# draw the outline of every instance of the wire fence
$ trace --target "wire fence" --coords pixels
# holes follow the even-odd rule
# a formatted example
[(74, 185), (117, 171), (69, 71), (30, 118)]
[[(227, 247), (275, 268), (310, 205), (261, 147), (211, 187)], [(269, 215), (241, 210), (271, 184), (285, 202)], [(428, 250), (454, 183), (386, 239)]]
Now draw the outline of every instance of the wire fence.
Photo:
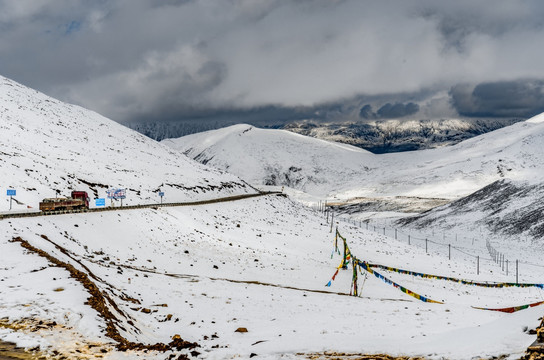
[[(517, 259), (513, 260), (504, 253), (496, 249), (489, 239), (485, 239), (486, 255), (480, 254), (474, 254), (475, 246), (483, 239), (469, 238), (455, 234), (449, 237), (444, 230), (442, 233), (442, 241), (437, 240), (434, 229), (431, 236), (422, 236), (420, 233), (408, 232), (403, 229), (389, 226), (368, 220), (356, 220), (349, 218), (337, 216), (325, 202), (319, 202), (317, 208), (326, 218), (332, 233), (334, 221), (341, 221), (382, 235), (388, 237), (415, 247), (424, 248), (426, 253), (431, 253), (443, 256), (447, 256), (450, 261), (454, 256), (458, 259), (460, 255), (463, 259), (474, 263), (476, 274), (479, 275), (483, 264), (495, 266), (495, 272), (498, 268), (503, 275), (512, 276), (515, 274), (516, 283), (520, 282), (520, 265), (524, 265), (539, 268), (544, 276), (544, 265), (534, 263)], [(466, 244), (470, 244), (472, 247), (462, 246), (458, 245), (460, 239)]]

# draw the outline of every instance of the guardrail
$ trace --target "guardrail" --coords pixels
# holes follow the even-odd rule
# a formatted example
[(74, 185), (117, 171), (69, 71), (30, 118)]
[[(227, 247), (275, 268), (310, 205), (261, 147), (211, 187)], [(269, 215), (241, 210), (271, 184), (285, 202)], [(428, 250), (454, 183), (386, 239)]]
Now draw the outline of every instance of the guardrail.
[(31, 217), (46, 216), (79, 213), (101, 212), (108, 211), (130, 210), (148, 208), (170, 207), (185, 206), (196, 206), (217, 203), (241, 200), (255, 197), (273, 195), (287, 197), (287, 195), (281, 192), (262, 192), (260, 193), (236, 195), (232, 196), (206, 200), (186, 202), (168, 203), (157, 203), (147, 204), (131, 205), (119, 207), (109, 207), (88, 209), (66, 210), (62, 210), (42, 212), (33, 212), (2, 214), (0, 214), (0, 219)]

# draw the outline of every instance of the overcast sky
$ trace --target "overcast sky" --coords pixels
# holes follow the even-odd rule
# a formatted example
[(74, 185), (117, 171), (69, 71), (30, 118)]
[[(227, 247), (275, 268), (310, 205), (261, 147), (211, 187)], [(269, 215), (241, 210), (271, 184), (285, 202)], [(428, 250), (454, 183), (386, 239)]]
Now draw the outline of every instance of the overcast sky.
[(544, 110), (544, 1), (457, 1), (268, 0), (0, 0), (0, 74), (65, 101), (79, 104), (118, 121), (153, 121), (232, 116), (326, 117), (330, 114), (360, 119), (401, 117), (502, 116), (525, 117)]

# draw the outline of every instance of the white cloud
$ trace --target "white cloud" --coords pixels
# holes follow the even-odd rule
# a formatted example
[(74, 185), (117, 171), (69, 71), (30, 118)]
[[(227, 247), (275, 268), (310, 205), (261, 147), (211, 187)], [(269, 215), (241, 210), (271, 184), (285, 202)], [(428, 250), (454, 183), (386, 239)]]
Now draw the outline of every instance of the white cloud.
[[(155, 112), (166, 106), (173, 108), (223, 107), (244, 108), (273, 104), (283, 106), (314, 105), (358, 96), (416, 92), (431, 88), (447, 89), (458, 83), (544, 77), (541, 60), (544, 55), (544, 31), (541, 20), (544, 15), (544, 4), (539, 1), (458, 1), (454, 2), (408, 1), (367, 2), (356, 0), (332, 1), (266, 1), (232, 0), (228, 1), (168, 0), (157, 2), (148, 0), (86, 1), (21, 0), (15, 1), (0, 1), (0, 27), (4, 30), (0, 38), (0, 73), (65, 99), (71, 99), (116, 119), (125, 120), (137, 110)], [(81, 23), (77, 32), (66, 34), (59, 30), (74, 21)]]

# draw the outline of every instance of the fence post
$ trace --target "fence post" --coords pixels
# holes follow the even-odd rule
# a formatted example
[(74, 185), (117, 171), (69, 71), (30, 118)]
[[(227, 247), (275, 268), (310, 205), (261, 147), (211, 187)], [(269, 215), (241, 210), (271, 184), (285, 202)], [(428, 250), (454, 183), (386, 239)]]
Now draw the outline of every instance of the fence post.
[(368, 226), (369, 222), (367, 220), (366, 225), (366, 230), (368, 230)]
[(329, 212), (327, 209), (326, 213), (327, 217), (327, 224), (329, 221)]
[(479, 256), (477, 256), (477, 275), (479, 275)]
[(516, 284), (520, 283), (519, 282), (518, 271), (518, 264), (519, 262), (517, 258), (516, 260)]
[(508, 258), (506, 261), (506, 274), (508, 277)]
[(425, 241), (425, 245), (426, 253), (428, 253), (428, 241), (426, 237)]
[(383, 231), (383, 235), (387, 234), (386, 233), (386, 227), (384, 227)]
[(397, 229), (395, 229), (395, 240), (397, 240)]
[(410, 240), (410, 235), (408, 235), (408, 245), (411, 245), (410, 241), (411, 239)]
[(449, 259), (450, 261), (451, 259), (451, 244), (448, 244)]

